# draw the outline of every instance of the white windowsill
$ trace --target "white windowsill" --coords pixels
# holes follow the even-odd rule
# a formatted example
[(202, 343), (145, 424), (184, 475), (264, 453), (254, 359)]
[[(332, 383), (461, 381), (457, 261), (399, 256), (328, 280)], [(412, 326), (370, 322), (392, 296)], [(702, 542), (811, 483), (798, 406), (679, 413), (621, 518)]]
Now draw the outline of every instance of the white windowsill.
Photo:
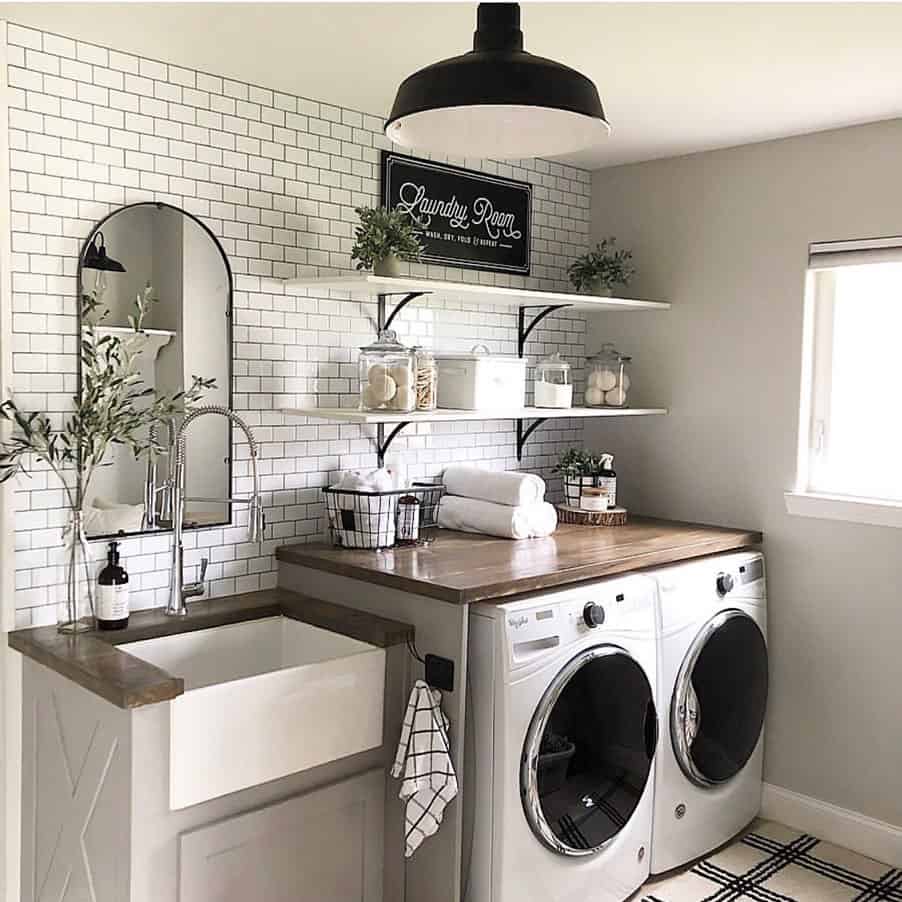
[(788, 514), (794, 515), (889, 527), (902, 528), (902, 502), (875, 499), (807, 492), (784, 492)]

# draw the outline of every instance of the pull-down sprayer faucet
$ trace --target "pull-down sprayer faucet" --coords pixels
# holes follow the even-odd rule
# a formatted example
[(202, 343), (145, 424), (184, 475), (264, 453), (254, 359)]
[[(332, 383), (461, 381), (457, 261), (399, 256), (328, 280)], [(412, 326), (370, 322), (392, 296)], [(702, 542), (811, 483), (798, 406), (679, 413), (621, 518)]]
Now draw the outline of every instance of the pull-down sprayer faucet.
[(185, 502), (186, 432), (191, 423), (202, 415), (216, 414), (226, 417), (243, 431), (249, 446), (253, 481), (253, 492), (250, 498), (205, 499), (231, 504), (249, 504), (249, 518), (248, 533), (251, 542), (259, 542), (262, 548), (265, 525), (265, 517), (262, 504), (257, 466), (258, 449), (256, 440), (249, 426), (231, 409), (215, 404), (194, 409), (186, 415), (176, 435), (175, 442), (175, 460), (171, 483), (173, 531), (169, 603), (166, 608), (166, 614), (177, 616), (188, 614), (186, 599), (205, 594), (204, 577), (208, 560), (202, 559), (200, 580), (184, 585), (183, 562), (184, 552), (182, 538)]

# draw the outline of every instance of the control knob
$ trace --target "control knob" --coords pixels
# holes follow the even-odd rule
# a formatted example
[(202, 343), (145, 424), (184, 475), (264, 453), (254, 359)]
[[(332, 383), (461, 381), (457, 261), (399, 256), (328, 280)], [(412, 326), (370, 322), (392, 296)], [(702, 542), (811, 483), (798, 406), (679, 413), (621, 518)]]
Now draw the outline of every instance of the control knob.
[(595, 628), (603, 624), (605, 620), (605, 612), (603, 606), (594, 602), (590, 602), (585, 605), (583, 612), (583, 618), (587, 627), (591, 628)]
[(722, 573), (717, 576), (716, 583), (716, 590), (720, 596), (726, 596), (734, 587), (734, 581), (732, 575), (728, 573)]

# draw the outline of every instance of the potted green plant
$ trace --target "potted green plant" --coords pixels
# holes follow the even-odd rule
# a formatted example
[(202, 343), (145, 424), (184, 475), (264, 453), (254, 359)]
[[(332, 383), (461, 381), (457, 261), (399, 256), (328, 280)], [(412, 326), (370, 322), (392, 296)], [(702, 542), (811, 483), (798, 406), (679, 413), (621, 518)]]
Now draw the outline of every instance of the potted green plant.
[(612, 296), (614, 287), (618, 285), (627, 285), (635, 272), (635, 268), (631, 265), (632, 252), (625, 249), (616, 249), (616, 238), (609, 237), (596, 244), (595, 248), (580, 256), (568, 267), (570, 281), (579, 292), (608, 297)]
[(569, 507), (579, 508), (582, 493), (584, 488), (594, 488), (603, 469), (602, 455), (584, 449), (570, 448), (561, 454), (557, 464), (553, 467), (553, 471), (561, 475), (563, 484), (565, 502)]
[(44, 412), (22, 412), (14, 400), (0, 402), (0, 418), (12, 423), (14, 431), (0, 442), (0, 484), (25, 471), (26, 460), (33, 458), (47, 467), (60, 481), (70, 516), (63, 535), (66, 552), (66, 598), (60, 610), (58, 630), (74, 634), (94, 628), (93, 582), (84, 527), (83, 504), (90, 481), (114, 444), (129, 447), (137, 458), (152, 448), (161, 454), (165, 449), (156, 442), (157, 431), (151, 428), (183, 414), (202, 397), (204, 390), (215, 388), (215, 380), (193, 376), (190, 388), (166, 395), (143, 383), (140, 373), (138, 357), (145, 343), (142, 336), (143, 323), (152, 300), (145, 295), (137, 295), (134, 315), (128, 318), (133, 333), (122, 337), (108, 333), (98, 337), (97, 329), (110, 312), (105, 308), (100, 314), (97, 292), (82, 297), (82, 332), (80, 340), (81, 390), (70, 411), (61, 418)]
[(355, 242), (351, 252), (352, 260), (357, 260), (356, 269), (361, 270), (373, 269), (375, 275), (395, 277), (400, 276), (400, 261), (417, 262), (422, 254), (422, 246), (418, 238), (413, 219), (405, 210), (388, 210), (383, 207), (358, 207), (355, 211), (361, 220), (355, 231)]

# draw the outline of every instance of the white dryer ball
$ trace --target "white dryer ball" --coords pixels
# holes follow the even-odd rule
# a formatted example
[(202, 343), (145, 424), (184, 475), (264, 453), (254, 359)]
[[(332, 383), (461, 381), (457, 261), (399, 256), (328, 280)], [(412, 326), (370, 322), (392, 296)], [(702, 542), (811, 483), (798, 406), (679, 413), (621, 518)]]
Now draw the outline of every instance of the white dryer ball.
[(374, 379), (370, 377), (369, 390), (374, 398), (380, 403), (391, 401), (395, 396), (397, 389), (397, 384), (391, 376), (385, 374)]
[(382, 402), (375, 397), (372, 391), (371, 386), (367, 385), (362, 391), (361, 402), (363, 409), (368, 410), (375, 410), (379, 408)]
[(604, 369), (597, 372), (597, 381), (596, 386), (602, 391), (606, 392), (615, 388), (618, 381), (617, 374), (613, 371), (609, 369)]
[(600, 373), (596, 370), (592, 370), (588, 375), (587, 384), (589, 388), (597, 388), (598, 386)]
[(389, 374), (394, 380), (398, 386), (408, 386), (412, 384), (412, 368), (401, 364), (390, 367)]
[(616, 388), (605, 393), (605, 404), (612, 406), (623, 406), (626, 402), (626, 392), (621, 388)]
[(379, 363), (370, 366), (367, 374), (367, 378), (370, 383), (375, 383), (389, 375), (389, 368), (383, 364)]
[(405, 411), (410, 410), (413, 405), (414, 395), (411, 387), (404, 385), (398, 385), (396, 393), (392, 401), (392, 407), (397, 410)]
[(604, 400), (604, 393), (596, 387), (589, 387), (585, 393), (585, 403), (590, 406), (597, 406), (602, 404)]

